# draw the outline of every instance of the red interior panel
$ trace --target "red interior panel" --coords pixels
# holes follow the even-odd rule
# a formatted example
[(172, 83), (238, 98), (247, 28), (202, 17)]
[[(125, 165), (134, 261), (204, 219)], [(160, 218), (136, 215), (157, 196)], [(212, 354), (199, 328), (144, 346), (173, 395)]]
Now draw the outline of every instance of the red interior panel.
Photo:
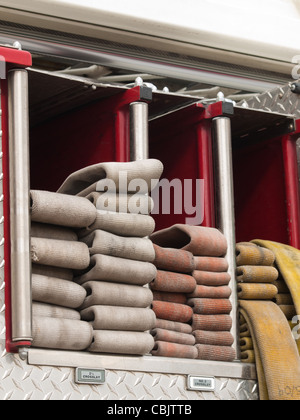
[(289, 243), (289, 238), (287, 224), (288, 217), (286, 203), (284, 165), (282, 152), (281, 139), (277, 139), (261, 143), (247, 145), (241, 148), (235, 148), (233, 154), (235, 197), (236, 219), (236, 228), (237, 242), (258, 239), (270, 240), (283, 243)]
[(185, 109), (173, 113), (150, 123), (150, 156), (159, 159), (163, 162), (165, 169), (162, 177), (170, 182), (175, 179), (179, 179), (183, 187), (181, 199), (183, 214), (174, 214), (174, 197), (171, 195), (171, 214), (165, 214), (153, 215), (156, 221), (156, 231), (165, 228), (177, 223), (186, 223), (186, 219), (192, 216), (185, 211), (184, 194), (184, 180), (193, 180), (193, 197), (190, 197), (190, 204), (196, 206), (196, 179), (204, 179), (204, 196), (202, 205), (204, 205), (204, 218), (201, 224), (208, 226), (214, 226), (215, 222), (214, 211), (213, 170), (212, 158), (211, 125), (207, 121), (203, 119), (203, 109), (194, 105)]

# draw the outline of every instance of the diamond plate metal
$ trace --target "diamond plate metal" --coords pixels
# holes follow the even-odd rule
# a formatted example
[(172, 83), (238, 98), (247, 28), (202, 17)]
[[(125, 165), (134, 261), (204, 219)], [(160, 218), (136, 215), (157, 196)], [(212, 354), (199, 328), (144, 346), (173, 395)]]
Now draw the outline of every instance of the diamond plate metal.
[(34, 367), (27, 365), (16, 356), (9, 355), (1, 356), (0, 363), (0, 397), (4, 400), (158, 400), (253, 400), (258, 399), (257, 390), (257, 385), (255, 381), (239, 381), (226, 378), (216, 378), (216, 392), (195, 392), (186, 390), (186, 376), (181, 376), (158, 374), (149, 374), (117, 371), (111, 370), (107, 372), (107, 381), (105, 385), (79, 385), (74, 382), (74, 370), (66, 368)]
[[(249, 108), (290, 115), (293, 115), (296, 119), (300, 119), (300, 94), (293, 93), (291, 89), (291, 84), (286, 85), (259, 95), (256, 95), (246, 101), (247, 100), (243, 100), (239, 105)], [(298, 161), (299, 183), (300, 188), (300, 138), (297, 143), (297, 157)]]
[(259, 95), (254, 95), (251, 99), (243, 100), (239, 105), (254, 109), (280, 113), (290, 115), (294, 115), (296, 119), (300, 118), (300, 95), (292, 92), (289, 84)]

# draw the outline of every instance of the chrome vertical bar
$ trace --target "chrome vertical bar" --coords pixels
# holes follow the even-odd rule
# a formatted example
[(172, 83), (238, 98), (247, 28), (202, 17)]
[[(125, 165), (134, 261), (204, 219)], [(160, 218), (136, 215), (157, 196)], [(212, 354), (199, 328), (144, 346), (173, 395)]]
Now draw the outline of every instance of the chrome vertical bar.
[[(143, 102), (134, 102), (130, 104), (130, 161), (144, 160), (149, 158), (149, 134), (148, 123), (149, 111), (148, 104)], [(149, 288), (149, 284), (144, 287)]]
[(133, 161), (147, 159), (149, 158), (149, 142), (148, 119), (148, 104), (144, 102), (134, 102), (130, 104), (130, 160)]
[(11, 241), (11, 294), (12, 316), (12, 341), (16, 342), (27, 341), (32, 341), (32, 323), (31, 319), (32, 311), (31, 274), (30, 243), (30, 218), (29, 209), (30, 205), (29, 196), (30, 183), (29, 176), (29, 116), (28, 93), (28, 75), (26, 70), (22, 69), (14, 69), (8, 73), (9, 128), (9, 165), (10, 187), (10, 219)]
[(233, 309), (232, 314), (233, 323), (232, 328), (232, 333), (235, 339), (234, 347), (237, 353), (237, 358), (240, 359), (239, 342), (238, 307), (236, 280), (236, 254), (235, 249), (236, 245), (235, 226), (234, 194), (233, 177), (232, 149), (231, 122), (229, 118), (225, 117), (218, 117), (213, 120), (214, 140), (215, 168), (217, 211), (217, 226), (223, 233), (227, 239), (228, 245), (227, 259), (229, 264), (229, 273), (231, 276), (231, 281), (230, 285), (232, 290), (231, 301)]

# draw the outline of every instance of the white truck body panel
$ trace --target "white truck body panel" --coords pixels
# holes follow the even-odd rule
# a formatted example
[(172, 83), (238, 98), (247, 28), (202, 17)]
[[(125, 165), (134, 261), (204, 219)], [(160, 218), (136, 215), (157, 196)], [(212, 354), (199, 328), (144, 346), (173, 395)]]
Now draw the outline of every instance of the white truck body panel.
[(183, 2), (179, 0), (154, 0), (150, 3), (133, 0), (124, 1), (120, 0), (109, 1), (105, 0), (0, 0), (0, 6), (59, 19), (63, 19), (116, 29), (194, 44), (272, 59), (290, 62), (295, 55), (300, 53), (298, 40), (300, 35), (300, 0), (256, 0), (250, 1), (230, 0), (225, 2), (221, 0), (187, 0)]

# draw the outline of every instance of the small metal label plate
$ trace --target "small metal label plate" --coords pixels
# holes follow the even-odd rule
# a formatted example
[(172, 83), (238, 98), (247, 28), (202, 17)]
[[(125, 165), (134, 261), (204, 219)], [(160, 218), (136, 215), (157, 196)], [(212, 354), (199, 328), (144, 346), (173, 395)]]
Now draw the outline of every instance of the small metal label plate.
[(77, 368), (75, 372), (75, 382), (79, 384), (84, 384), (101, 385), (105, 383), (106, 381), (106, 371), (103, 369), (95, 369), (81, 368)]
[(197, 391), (205, 391), (210, 392), (215, 391), (215, 378), (213, 377), (204, 377), (188, 375), (188, 390)]

